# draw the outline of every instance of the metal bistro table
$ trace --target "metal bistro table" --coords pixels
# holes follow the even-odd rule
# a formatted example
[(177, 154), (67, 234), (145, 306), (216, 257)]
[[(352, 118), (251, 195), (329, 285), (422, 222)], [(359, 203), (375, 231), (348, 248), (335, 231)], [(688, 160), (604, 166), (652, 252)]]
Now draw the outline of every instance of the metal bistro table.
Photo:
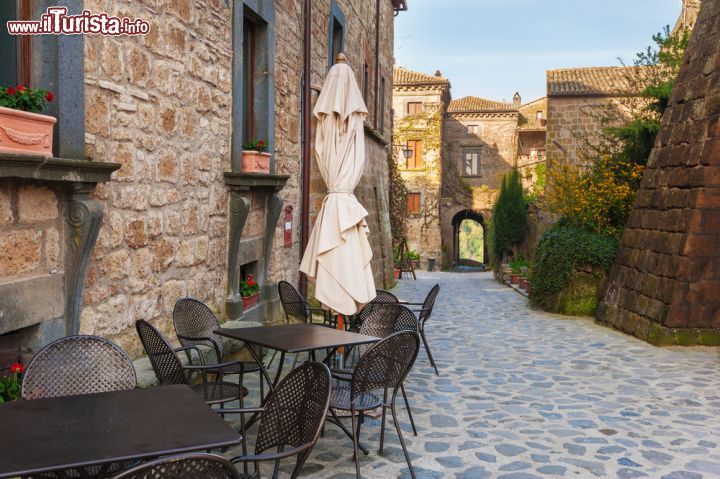
[(0, 419), (3, 440), (0, 449), (0, 478), (16, 477), (91, 465), (151, 458), (172, 454), (232, 446), (241, 442), (241, 436), (205, 404), (201, 397), (183, 385), (94, 394), (19, 401), (0, 405)]
[(247, 348), (259, 365), (264, 376), (270, 386), (270, 391), (276, 387), (281, 377), (286, 353), (298, 353), (324, 349), (330, 350), (327, 360), (332, 357), (335, 351), (341, 346), (353, 346), (378, 342), (381, 338), (374, 337), (332, 328), (315, 324), (301, 323), (295, 324), (232, 329), (221, 328), (214, 331), (216, 334), (230, 338), (281, 352), (280, 361), (275, 379), (271, 380), (268, 372), (254, 348)]

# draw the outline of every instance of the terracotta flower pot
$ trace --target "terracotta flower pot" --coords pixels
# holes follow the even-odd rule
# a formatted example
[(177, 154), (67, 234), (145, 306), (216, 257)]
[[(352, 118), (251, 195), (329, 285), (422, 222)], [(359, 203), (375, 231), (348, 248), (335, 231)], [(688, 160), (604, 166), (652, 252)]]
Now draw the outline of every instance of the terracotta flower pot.
[(58, 121), (55, 117), (3, 107), (0, 107), (0, 152), (7, 153), (18, 153), (33, 154), (52, 157), (53, 131), (54, 124)]
[(527, 282), (526, 278), (522, 278), (522, 276), (519, 280), (519, 287), (524, 290), (527, 288)]
[(511, 274), (511, 283), (515, 285), (519, 284), (520, 278), (520, 274), (518, 273), (515, 273)]
[(401, 270), (397, 268), (394, 268), (393, 271), (393, 276), (395, 280), (400, 279), (400, 276)]
[(256, 293), (255, 295), (248, 297), (242, 297), (243, 303), (243, 309), (246, 310), (258, 304), (259, 294), (260, 293)]
[(246, 151), (248, 150), (242, 152), (242, 171), (250, 173), (269, 173), (270, 169), (270, 160), (271, 156), (270, 153), (263, 153), (255, 151)]

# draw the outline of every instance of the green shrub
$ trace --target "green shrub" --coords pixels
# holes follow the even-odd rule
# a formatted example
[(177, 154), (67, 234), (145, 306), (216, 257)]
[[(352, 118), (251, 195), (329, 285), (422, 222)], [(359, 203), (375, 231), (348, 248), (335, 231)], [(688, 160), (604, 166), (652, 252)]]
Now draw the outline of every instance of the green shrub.
[(492, 212), (490, 239), (492, 243), (490, 248), (496, 263), (508, 254), (512, 253), (513, 247), (523, 240), (527, 227), (527, 214), (520, 174), (516, 167), (511, 172), (505, 175), (502, 182), (500, 192)]
[(547, 309), (551, 309), (557, 296), (569, 284), (572, 279), (577, 267), (588, 266), (600, 269), (606, 273), (610, 270), (619, 245), (616, 239), (570, 227), (556, 226), (546, 231), (540, 239), (535, 255), (535, 262), (533, 270), (533, 285), (530, 296), (532, 301)]

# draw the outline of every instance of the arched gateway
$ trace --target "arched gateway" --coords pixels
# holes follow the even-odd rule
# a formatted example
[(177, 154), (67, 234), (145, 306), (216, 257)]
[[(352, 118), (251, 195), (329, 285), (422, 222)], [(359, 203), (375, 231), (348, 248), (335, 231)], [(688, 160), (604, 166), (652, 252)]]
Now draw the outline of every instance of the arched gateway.
[(453, 231), (452, 236), (453, 240), (452, 247), (452, 262), (453, 266), (461, 264), (486, 264), (488, 260), (487, 247), (487, 234), (486, 221), (482, 214), (473, 210), (467, 209), (459, 212), (454, 215), (451, 222)]

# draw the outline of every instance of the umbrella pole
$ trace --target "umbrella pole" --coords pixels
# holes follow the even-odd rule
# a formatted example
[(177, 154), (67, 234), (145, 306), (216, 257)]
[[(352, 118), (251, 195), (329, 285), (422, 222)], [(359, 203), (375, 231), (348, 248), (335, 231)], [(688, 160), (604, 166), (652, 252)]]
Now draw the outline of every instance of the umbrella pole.
[[(304, 53), (303, 76), (303, 90), (302, 94), (303, 106), (303, 130), (302, 161), (302, 188), (301, 221), (301, 258), (305, 251), (309, 240), (309, 208), (311, 152), (311, 79), (312, 72), (311, 67), (312, 0), (305, 0), (304, 5)], [(301, 272), (299, 288), (303, 295), (307, 296), (307, 276)]]

